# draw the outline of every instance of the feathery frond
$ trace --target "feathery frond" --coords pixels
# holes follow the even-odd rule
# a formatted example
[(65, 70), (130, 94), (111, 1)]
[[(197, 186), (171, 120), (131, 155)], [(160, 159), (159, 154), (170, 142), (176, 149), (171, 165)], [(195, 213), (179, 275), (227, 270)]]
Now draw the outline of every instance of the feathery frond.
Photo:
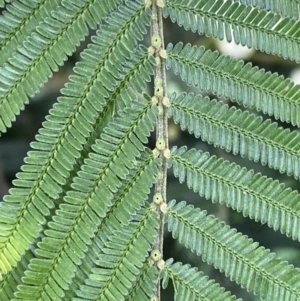
[(264, 52), (274, 54), (300, 62), (300, 37), (299, 22), (295, 20), (286, 18), (281, 20), (280, 15), (265, 11), (256, 9), (251, 6), (247, 6), (230, 1), (216, 0), (196, 0), (189, 2), (182, 0), (167, 0), (164, 12), (165, 17), (170, 16), (171, 20), (188, 30), (216, 38), (221, 40), (225, 39), (230, 43), (233, 39), (236, 44), (240, 44), (249, 48), (253, 47)]
[[(80, 279), (80, 284), (84, 284), (84, 280), (88, 277), (92, 268), (97, 267), (94, 263), (102, 252), (103, 245), (112, 234), (116, 231), (122, 230), (124, 225), (127, 226), (130, 220), (144, 203), (150, 191), (149, 187), (154, 183), (157, 176), (157, 161), (153, 157), (151, 151), (146, 158), (141, 158), (134, 168), (130, 170), (130, 175), (122, 185), (114, 199), (114, 204), (108, 211), (106, 215), (102, 220), (93, 238), (91, 238), (92, 243), (89, 247), (90, 252), (85, 254), (85, 258), (79, 269), (77, 269), (75, 277), (77, 281), (74, 281), (71, 287), (65, 282), (65, 278), (60, 278), (60, 289), (64, 292), (66, 300), (70, 300), (70, 295), (74, 298), (76, 289), (80, 288), (74, 284)], [(23, 260), (18, 262), (17, 267), (13, 268), (8, 274), (4, 275), (3, 279), (0, 284), (0, 294), (1, 300), (12, 300), (14, 296), (11, 288), (15, 282), (15, 287), (20, 284), (31, 285), (36, 284), (36, 271), (40, 271), (41, 267), (38, 270), (38, 266), (31, 262), (30, 266), (33, 271), (28, 269), (28, 264), (25, 265), (26, 254)], [(98, 218), (94, 211), (87, 207), (86, 211), (89, 218), (84, 221), (90, 221), (96, 225), (98, 222)], [(76, 218), (76, 212), (70, 211), (68, 214), (69, 218)], [(57, 273), (56, 278), (60, 276)]]
[(165, 264), (163, 277), (162, 283), (164, 288), (166, 288), (169, 280), (171, 278), (174, 287), (175, 295), (175, 301), (187, 301), (185, 300), (194, 301), (200, 300), (207, 301), (243, 301), (237, 298), (226, 291), (212, 280), (205, 276), (203, 272), (199, 272), (196, 268), (191, 268), (190, 265), (182, 265), (182, 263), (173, 263), (173, 259), (168, 259)]
[[(63, 291), (74, 276), (76, 265), (80, 265), (100, 223), (113, 203), (114, 196), (121, 184), (122, 179), (126, 179), (129, 171), (134, 165), (134, 161), (144, 147), (139, 138), (143, 141), (150, 133), (156, 117), (151, 111), (151, 104), (136, 103), (132, 110), (128, 109), (112, 123), (108, 125), (101, 137), (92, 148), (96, 152), (90, 154), (90, 158), (86, 160), (82, 169), (74, 179), (72, 185), (73, 191), (68, 192), (57, 213), (48, 224), (50, 229), (45, 231), (45, 237), (34, 252), (38, 255), (38, 263), (44, 267), (43, 276), (32, 266), (28, 265), (32, 275), (26, 279), (26, 284), (18, 286), (20, 290), (15, 293), (16, 297), (31, 300), (43, 299), (47, 293), (51, 298), (61, 298), (65, 295)], [(98, 219), (90, 219), (89, 212), (94, 212)], [(56, 281), (57, 277), (64, 280), (57, 282), (64, 287), (57, 286)], [(139, 128), (138, 134), (134, 131)], [(67, 268), (68, 275), (64, 274)], [(38, 278), (38, 283), (34, 280)], [(28, 294), (28, 290), (33, 292)], [(75, 213), (70, 215), (69, 212)]]
[(6, 10), (0, 18), (0, 66), (7, 62), (9, 57), (16, 51), (18, 46), (23, 43), (26, 39), (38, 26), (46, 17), (51, 17), (51, 11), (55, 10), (61, 4), (62, 0), (47, 0), (41, 1), (24, 0), (22, 1), (14, 1), (13, 3), (6, 6)]
[(288, 175), (292, 175), (298, 180), (300, 176), (300, 137), (297, 131), (291, 132), (287, 129), (283, 129), (269, 119), (263, 122), (263, 118), (245, 111), (238, 110), (234, 107), (229, 108), (227, 104), (214, 100), (210, 101), (208, 97), (196, 96), (192, 93), (188, 94), (184, 93), (176, 97), (174, 93), (171, 97), (171, 105), (168, 115), (173, 118), (175, 122), (180, 124), (182, 130), (188, 129), (189, 132), (194, 134), (196, 138), (201, 137), (202, 140), (214, 145), (234, 154), (239, 154), (243, 157), (247, 157), (255, 162), (261, 162), (262, 165), (267, 165), (271, 168), (277, 169), (282, 173), (286, 172)]
[(223, 203), (251, 218), (263, 223), (267, 222), (268, 226), (280, 231), (288, 236), (300, 241), (300, 235), (299, 231), (300, 221), (300, 196), (298, 192), (288, 188), (283, 184), (266, 177), (258, 173), (254, 174), (253, 170), (248, 171), (236, 164), (206, 153), (192, 149), (187, 151), (186, 146), (179, 149), (174, 148), (172, 151), (171, 161), (174, 174), (179, 179), (180, 183), (186, 182), (188, 187), (202, 196), (215, 202)]
[(281, 300), (290, 301), (300, 299), (300, 277), (299, 270), (288, 264), (269, 251), (262, 247), (258, 247), (258, 243), (254, 242), (218, 220), (212, 216), (207, 216), (205, 211), (194, 209), (192, 205), (186, 206), (185, 201), (175, 205), (175, 201), (171, 201), (168, 206), (168, 228), (172, 233), (173, 237), (176, 238), (188, 248), (200, 255), (207, 263), (212, 264), (226, 275), (248, 290), (260, 295), (262, 299), (268, 301)]
[[(141, 275), (142, 269), (147, 255), (155, 236), (158, 225), (157, 213), (149, 208), (142, 210), (135, 215), (134, 219), (126, 229), (124, 228), (120, 231), (114, 233), (109, 239), (104, 246), (97, 262), (98, 267), (92, 269), (92, 273), (84, 285), (77, 294), (82, 298), (76, 300), (99, 300), (106, 298), (109, 300), (127, 300), (135, 283)], [(150, 294), (152, 295), (154, 286)]]
[[(118, 28), (105, 39), (94, 38), (96, 45), (86, 50), (83, 54), (84, 61), (79, 63), (76, 70), (80, 74), (72, 76), (70, 83), (62, 91), (65, 96), (60, 98), (60, 102), (54, 106), (48, 119), (44, 124), (44, 128), (36, 138), (39, 142), (33, 142), (32, 147), (37, 149), (28, 153), (29, 157), (24, 160), (28, 164), (22, 167), (23, 173), (18, 174), (19, 178), (13, 182), (18, 187), (11, 190), (11, 195), (6, 197), (6, 202), (0, 215), (1, 223), (5, 229), (11, 228), (11, 232), (7, 231), (1, 233), (2, 239), (0, 247), (4, 252), (0, 255), (4, 257), (6, 243), (15, 237), (19, 231), (17, 227), (7, 226), (12, 220), (14, 225), (27, 224), (22, 229), (31, 229), (30, 234), (26, 233), (21, 234), (27, 239), (18, 242), (20, 255), (38, 235), (42, 228), (41, 225), (46, 222), (44, 216), (49, 214), (49, 208), (54, 208), (53, 200), (57, 199), (62, 191), (61, 185), (65, 183), (71, 172), (75, 163), (75, 158), (79, 157), (84, 145), (94, 126), (97, 116), (102, 110), (110, 95), (109, 90), (113, 87), (117, 88), (117, 84), (123, 79), (132, 80), (133, 84), (137, 75), (137, 71), (144, 70), (142, 66), (135, 61), (145, 54), (141, 51), (134, 55), (135, 60), (130, 64), (130, 56), (135, 47), (134, 41), (135, 37), (128, 29), (132, 28), (132, 23), (118, 22)], [(126, 13), (140, 16), (146, 23), (145, 15), (146, 9), (134, 6), (138, 12), (128, 9)], [(118, 72), (118, 78), (113, 77), (114, 71), (108, 66), (114, 66)], [(123, 72), (124, 66), (132, 75), (125, 77)], [(4, 273), (10, 269), (7, 261), (6, 267), (2, 266), (1, 269)], [(27, 212), (28, 208), (35, 211), (34, 218)], [(114, 51), (120, 51), (118, 58), (113, 55)], [(96, 57), (96, 51), (102, 54), (102, 58)], [(127, 50), (122, 57), (123, 49)], [(120, 94), (113, 90), (116, 96)], [(142, 24), (139, 30), (143, 31)], [(132, 70), (133, 65), (137, 70)], [(113, 20), (116, 22), (117, 15)]]
[(298, 0), (288, 0), (290, 1), (282, 0), (271, 0), (267, 1), (247, 0), (233, 0), (236, 2), (241, 3), (247, 5), (251, 5), (259, 9), (263, 9), (267, 11), (272, 11), (270, 12), (278, 13), (284, 16), (292, 18), (296, 20), (300, 19), (299, 18), (300, 8), (300, 1)]
[[(62, 65), (66, 58), (74, 52), (76, 48), (88, 33), (88, 26), (96, 27), (94, 26), (115, 7), (113, 6), (100, 6), (99, 1), (93, 0), (88, 2), (75, 0), (77, 1), (63, 2), (62, 6), (52, 13), (52, 18), (46, 18), (44, 22), (40, 24), (32, 34), (14, 54), (9, 60), (9, 63), (5, 63), (0, 69), (0, 130), (2, 132), (6, 131), (6, 127), (11, 127), (11, 122), (15, 120), (15, 115), (19, 114), (20, 110), (24, 108), (24, 104), (28, 102), (28, 96), (31, 97), (38, 91), (40, 86), (46, 82), (53, 72), (58, 70), (58, 66)], [(120, 2), (122, 0), (115, 0)]]
[(243, 61), (239, 61), (228, 56), (220, 55), (217, 51), (205, 50), (204, 46), (198, 47), (187, 44), (179, 43), (173, 48), (173, 44), (169, 44), (167, 48), (168, 53), (167, 66), (168, 69), (172, 68), (175, 74), (180, 74), (182, 80), (186, 81), (188, 85), (198, 86), (200, 89), (211, 92), (218, 96), (223, 96), (242, 105), (247, 108), (253, 108), (283, 121), (290, 122), (294, 125), (300, 126), (299, 102), (300, 96), (300, 92), (299, 85), (295, 85), (290, 79), (285, 79), (275, 73), (266, 72), (262, 69), (252, 66), (251, 62), (245, 65)]

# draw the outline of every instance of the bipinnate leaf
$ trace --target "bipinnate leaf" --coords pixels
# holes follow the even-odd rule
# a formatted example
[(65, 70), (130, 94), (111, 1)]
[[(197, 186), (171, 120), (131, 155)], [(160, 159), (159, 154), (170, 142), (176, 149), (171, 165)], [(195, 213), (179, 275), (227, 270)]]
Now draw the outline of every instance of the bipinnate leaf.
[[(105, 295), (110, 300), (127, 300), (131, 294), (135, 283), (139, 280), (143, 271), (143, 267), (146, 261), (146, 257), (154, 240), (158, 223), (157, 213), (149, 207), (146, 209), (144, 208), (137, 213), (129, 225), (121, 230), (114, 233), (105, 244), (97, 261), (97, 267), (92, 269), (92, 273), (78, 292), (79, 298), (75, 300), (85, 300), (90, 299), (95, 300), (104, 298)], [(153, 294), (153, 287), (150, 293)]]
[(171, 279), (174, 287), (175, 295), (175, 301), (183, 301), (187, 300), (192, 301), (202, 300), (207, 301), (243, 301), (240, 299), (238, 299), (229, 292), (225, 290), (212, 280), (205, 276), (203, 272), (197, 270), (197, 268), (194, 268), (189, 265), (184, 265), (178, 262), (173, 263), (173, 259), (168, 259), (165, 264), (163, 271), (164, 273), (162, 282), (165, 289), (170, 278)]
[[(267, 10), (260, 10), (248, 4), (240, 4), (236, 1), (210, 0), (196, 0), (189, 2), (182, 0), (168, 0), (164, 9), (164, 17), (170, 16), (171, 20), (181, 26), (188, 30), (223, 40), (224, 39), (230, 42), (234, 42), (243, 46), (252, 47), (261, 51), (281, 56), (285, 59), (295, 60), (298, 64), (300, 60), (299, 38), (300, 36), (298, 20), (288, 18), (284, 18), (279, 14), (275, 14)], [(285, 1), (288, 3), (286, 11), (294, 6), (290, 1)], [(288, 15), (295, 14), (288, 10)], [(296, 9), (299, 11), (298, 4)], [(259, 7), (263, 7), (262, 3)]]
[(213, 265), (226, 275), (248, 290), (260, 295), (263, 300), (270, 301), (279, 300), (292, 301), (300, 299), (300, 277), (299, 270), (290, 265), (263, 247), (259, 247), (257, 243), (238, 232), (212, 216), (207, 216), (206, 212), (194, 207), (183, 202), (178, 203), (171, 201), (168, 207), (168, 228), (172, 233), (173, 237), (197, 254), (206, 262)]
[(207, 199), (224, 204), (240, 212), (244, 215), (261, 222), (266, 223), (275, 230), (280, 230), (281, 232), (294, 239), (300, 240), (299, 226), (300, 222), (300, 216), (299, 212), (300, 204), (300, 194), (296, 191), (290, 188), (286, 188), (284, 184), (266, 177), (247, 169), (223, 159), (192, 149), (188, 150), (184, 147), (177, 149), (173, 147), (170, 163), (172, 167), (174, 175), (179, 179), (180, 183), (186, 182), (187, 186), (191, 189)]
[(255, 162), (261, 162), (262, 165), (266, 165), (277, 170), (281, 173), (285, 172), (289, 175), (293, 175), (298, 180), (300, 176), (300, 136), (298, 132), (283, 128), (269, 119), (264, 122), (262, 116), (257, 116), (246, 111), (242, 111), (216, 100), (211, 100), (207, 97), (203, 97), (200, 95), (182, 93), (176, 97), (174, 93), (170, 98), (171, 104), (168, 113), (173, 119), (175, 123), (179, 123), (182, 130), (188, 129), (189, 132), (194, 134), (196, 138), (201, 138), (202, 140), (214, 145), (234, 154), (239, 154), (243, 157), (247, 157)]
[(206, 50), (203, 46), (199, 47), (188, 44), (184, 45), (180, 42), (174, 46), (171, 44), (167, 45), (168, 57), (166, 64), (168, 70), (172, 68), (175, 74), (179, 74), (182, 80), (187, 82), (187, 84), (196, 86), (203, 90), (210, 92), (218, 96), (223, 96), (247, 108), (252, 108), (274, 117), (282, 121), (289, 122), (293, 125), (300, 126), (300, 114), (298, 114), (299, 108), (300, 91), (299, 86), (294, 83), (289, 79), (284, 79), (284, 77), (255, 67), (250, 63), (245, 64), (243, 61), (235, 59), (225, 55), (221, 55), (216, 51)]

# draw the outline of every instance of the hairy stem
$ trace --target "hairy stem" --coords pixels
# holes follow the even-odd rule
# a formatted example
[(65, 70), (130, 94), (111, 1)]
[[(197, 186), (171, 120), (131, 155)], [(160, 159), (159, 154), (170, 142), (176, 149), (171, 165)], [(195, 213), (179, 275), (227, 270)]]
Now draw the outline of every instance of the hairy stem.
[[(160, 176), (155, 187), (155, 195), (159, 197), (162, 201), (158, 207), (159, 215), (159, 227), (156, 241), (153, 248), (159, 250), (160, 254), (163, 254), (164, 215), (164, 211), (162, 206), (166, 204), (167, 167), (168, 141), (168, 130), (167, 107), (166, 99), (168, 99), (166, 93), (166, 83), (165, 58), (161, 54), (164, 49), (163, 23), (162, 12), (163, 1), (152, 0), (152, 13), (151, 34), (152, 46), (155, 50), (156, 66), (154, 72), (154, 99), (157, 104), (159, 111), (156, 123), (156, 148), (162, 161), (160, 168)], [(161, 289), (159, 280), (157, 286), (156, 297), (158, 301), (162, 300), (160, 294)]]

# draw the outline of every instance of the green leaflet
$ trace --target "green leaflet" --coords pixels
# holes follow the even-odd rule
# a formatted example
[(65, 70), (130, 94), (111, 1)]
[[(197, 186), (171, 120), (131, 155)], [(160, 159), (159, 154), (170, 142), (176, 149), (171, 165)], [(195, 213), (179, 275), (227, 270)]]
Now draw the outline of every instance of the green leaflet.
[[(149, 151), (148, 157), (141, 159), (141, 162), (138, 162), (136, 167), (132, 169), (128, 177), (123, 182), (114, 199), (114, 203), (107, 212), (105, 217), (102, 220), (93, 239), (90, 249), (93, 251), (86, 254), (86, 257), (83, 263), (78, 270), (76, 275), (80, 280), (79, 285), (82, 285), (88, 277), (92, 268), (96, 267), (96, 263), (100, 254), (102, 254), (102, 248), (109, 240), (111, 236), (113, 236), (115, 231), (120, 231), (130, 223), (138, 210), (142, 207), (149, 193), (149, 188), (156, 179), (158, 171), (158, 164)], [(73, 284), (71, 289), (72, 291), (76, 289)], [(93, 215), (93, 219), (97, 220), (97, 216)]]
[(169, 203), (168, 218), (168, 228), (172, 233), (173, 237), (179, 239), (179, 241), (202, 257), (203, 260), (213, 265), (239, 284), (259, 295), (266, 301), (281, 300), (283, 295), (285, 300), (296, 300), (300, 298), (299, 287), (300, 289), (300, 277), (299, 270), (280, 259), (274, 254), (262, 247), (258, 247), (258, 243), (254, 242), (218, 220), (212, 216), (207, 216), (205, 211), (194, 209), (192, 205), (186, 206), (185, 202), (181, 202), (176, 205), (174, 200)]
[[(19, 286), (20, 290), (16, 293), (16, 297), (34, 300), (45, 297), (45, 290), (51, 290), (53, 298), (64, 297), (64, 292), (74, 275), (77, 265), (81, 265), (83, 259), (102, 219), (106, 216), (107, 212), (114, 202), (114, 195), (121, 185), (121, 180), (126, 178), (136, 159), (144, 148), (140, 140), (144, 140), (143, 136), (148, 136), (155, 120), (150, 103), (136, 103), (134, 107), (125, 111), (113, 122), (108, 125), (101, 137), (93, 147), (94, 153), (90, 153), (90, 158), (86, 160), (77, 177), (75, 177), (71, 186), (73, 190), (68, 193), (56, 214), (48, 224), (50, 229), (45, 231), (45, 236), (39, 244), (35, 252), (40, 258), (34, 258), (31, 262), (45, 267), (42, 277), (33, 265), (28, 266), (32, 276), (24, 278), (24, 285)], [(63, 280), (60, 288), (56, 288), (54, 280), (58, 277)], [(27, 295), (29, 289), (35, 290), (35, 294)], [(139, 128), (139, 133), (135, 133), (135, 128)], [(65, 275), (66, 268), (70, 272)], [(39, 278), (38, 283), (33, 279)], [(96, 217), (92, 219), (91, 214)]]
[(242, 105), (247, 108), (253, 108), (266, 114), (272, 115), (277, 119), (291, 123), (300, 127), (299, 101), (300, 93), (299, 86), (294, 84), (290, 79), (285, 79), (275, 73), (266, 72), (262, 69), (256, 67), (252, 67), (252, 63), (243, 64), (245, 63), (224, 55), (220, 55), (217, 51), (206, 50), (202, 47), (191, 46), (190, 44), (183, 46), (183, 43), (179, 43), (174, 47), (170, 43), (167, 48), (168, 52), (167, 67), (168, 69), (172, 68), (175, 74), (180, 74), (182, 80), (186, 81), (188, 85), (198, 86), (202, 90), (209, 91), (218, 96), (223, 96)]
[(11, 122), (15, 120), (15, 115), (19, 114), (20, 110), (24, 108), (24, 104), (28, 102), (28, 96), (32, 97), (39, 91), (39, 87), (46, 82), (51, 75), (53, 71), (57, 71), (59, 66), (63, 64), (67, 57), (73, 53), (80, 42), (88, 33), (88, 26), (95, 28), (96, 24), (116, 6), (108, 7), (106, 5), (100, 6), (100, 0), (91, 0), (87, 3), (82, 0), (69, 1), (52, 12), (52, 17), (45, 19), (18, 49), (7, 63), (0, 67), (0, 80), (2, 84), (0, 87), (0, 132), (6, 131), (6, 127), (11, 127)]
[[(97, 300), (107, 296), (109, 300), (127, 300), (132, 292), (132, 286), (141, 276), (142, 268), (151, 245), (153, 243), (158, 225), (157, 213), (149, 208), (146, 210), (142, 210), (136, 214), (134, 219), (128, 227), (124, 228), (119, 232), (114, 233), (105, 244), (97, 261), (98, 267), (92, 269), (92, 273), (84, 285), (77, 294), (80, 298), (75, 300), (84, 300), (88, 299)], [(153, 286), (150, 292), (150, 295), (153, 291)]]
[[(45, 222), (44, 216), (49, 214), (49, 209), (54, 207), (53, 200), (57, 199), (62, 190), (61, 186), (66, 182), (86, 141), (93, 129), (97, 116), (103, 109), (110, 95), (110, 91), (113, 87), (117, 88), (120, 80), (131, 80), (137, 77), (136, 71), (142, 70), (143, 74), (142, 78), (146, 79), (147, 75), (142, 66), (143, 60), (137, 64), (137, 60), (144, 54), (140, 51), (133, 55), (132, 65), (128, 61), (132, 53), (127, 51), (122, 58), (122, 51), (117, 59), (112, 52), (124, 49), (126, 43), (126, 49), (134, 51), (136, 36), (131, 32), (132, 24), (125, 21), (117, 23), (115, 32), (106, 39), (94, 38), (96, 45), (83, 52), (84, 61), (77, 64), (75, 69), (79, 75), (71, 77), (72, 82), (66, 85), (62, 92), (66, 95), (61, 97), (58, 104), (55, 104), (40, 133), (36, 138), (38, 142), (31, 144), (36, 150), (29, 152), (25, 161), (28, 165), (23, 167), (24, 171), (14, 183), (18, 187), (11, 190), (11, 195), (6, 197), (7, 202), (11, 202), (14, 208), (7, 205), (1, 212), (3, 225), (8, 224), (7, 215), (13, 214), (17, 219), (13, 223), (25, 225), (21, 228), (31, 229), (30, 233), (23, 233), (23, 248), (31, 241), (35, 239), (42, 228), (40, 224)], [(147, 10), (144, 6), (132, 5), (131, 9), (126, 9), (127, 15), (133, 15), (133, 19), (141, 18), (141, 25), (139, 29), (134, 28), (132, 32), (143, 33), (143, 22), (147, 22)], [(6, 273), (10, 268), (10, 264), (14, 265), (19, 256), (12, 257), (8, 254), (4, 256), (11, 258), (12, 262), (7, 262), (2, 253), (3, 260), (2, 271)], [(18, 230), (11, 228), (12, 232), (6, 231), (0, 235), (10, 239), (17, 235)], [(115, 78), (110, 65), (116, 66), (122, 75)], [(103, 56), (99, 61), (96, 50), (101, 52)], [(5, 248), (5, 239), (0, 244), (0, 248)], [(118, 14), (110, 19), (116, 23)], [(24, 249), (18, 247), (18, 254), (22, 254)], [(124, 74), (124, 70), (129, 71), (131, 75)], [(116, 97), (120, 94), (113, 90)], [(122, 93), (126, 99), (126, 91)], [(30, 211), (35, 213), (32, 218)], [(147, 65), (146, 71), (149, 71), (149, 65)], [(121, 82), (124, 87), (127, 82)], [(133, 65), (137, 69), (132, 71)]]
[[(184, 148), (164, 149), (168, 142), (168, 117), (204, 141), (300, 179), (298, 130), (284, 129), (273, 122), (222, 103), (224, 97), (248, 108), (273, 116), (278, 120), (300, 126), (299, 87), (290, 80), (201, 47), (179, 44), (174, 47), (170, 44), (166, 50), (159, 48), (167, 23), (162, 20), (163, 16), (191, 31), (251, 47), (300, 62), (299, 0), (189, 0), (108, 0), (0, 0), (0, 7), (6, 7), (0, 19), (0, 132), (5, 132), (28, 101), (76, 49), (89, 33), (94, 34), (65, 86), (38, 133), (9, 194), (0, 205), (0, 301), (101, 300), (156, 301), (158, 280), (166, 287), (169, 279), (173, 283), (175, 301), (233, 301), (237, 299), (193, 267), (171, 260), (154, 262), (151, 250), (160, 248), (163, 232), (164, 213), (173, 236), (245, 288), (252, 291), (266, 301), (297, 301), (300, 297), (299, 271), (249, 239), (202, 211), (182, 203), (169, 202), (165, 192), (167, 177), (166, 166), (172, 167), (174, 175), (191, 189), (215, 203), (219, 202), (300, 242), (300, 205), (299, 193), (272, 179), (198, 150)], [(172, 86), (164, 80), (166, 66), (189, 84), (221, 97), (220, 103), (203, 96), (186, 93), (169, 95)], [(149, 135), (156, 128), (156, 142)]]
[(174, 174), (178, 178), (181, 183), (186, 181), (188, 187), (206, 198), (216, 202), (224, 203), (246, 216), (261, 222), (267, 222), (268, 226), (280, 231), (290, 237), (294, 239), (300, 240), (299, 226), (300, 222), (299, 205), (300, 196), (298, 192), (288, 188), (283, 184), (261, 175), (262, 174), (254, 174), (252, 170), (248, 171), (236, 164), (214, 156), (192, 149), (187, 151), (186, 146), (179, 149), (173, 148), (171, 160)]
[(55, 9), (61, 4), (61, 0), (41, 0), (37, 1), (27, 0), (21, 1), (13, 1), (13, 3), (6, 6), (7, 11), (0, 17), (0, 66), (7, 62), (12, 55), (17, 49), (17, 46), (21, 44), (26, 40), (27, 36), (31, 34), (46, 17), (51, 17), (50, 12)]
[(230, 43), (233, 39), (236, 44), (240, 44), (249, 48), (253, 47), (264, 52), (275, 54), (294, 60), (299, 63), (300, 49), (300, 37), (299, 24), (295, 20), (287, 18), (280, 20), (280, 16), (266, 11), (255, 9), (251, 6), (239, 5), (237, 2), (217, 0), (195, 0), (191, 2), (187, 2), (183, 0), (168, 0), (164, 12), (165, 17), (169, 16), (173, 22), (176, 22), (187, 30), (191, 29), (194, 32), (198, 31), (199, 34), (204, 34), (221, 40), (225, 39)]
[(208, 97), (196, 96), (192, 93), (189, 94), (183, 93), (176, 98), (174, 93), (171, 98), (172, 103), (168, 113), (170, 117), (172, 116), (175, 122), (180, 124), (182, 130), (188, 129), (189, 132), (194, 134), (196, 138), (201, 137), (202, 140), (214, 145), (234, 154), (239, 154), (243, 157), (248, 157), (249, 159), (278, 170), (282, 173), (286, 172), (288, 175), (292, 175), (298, 180), (300, 176), (300, 135), (295, 131), (291, 131), (280, 127), (269, 119), (263, 122), (262, 117), (258, 117), (246, 111), (237, 110), (235, 107), (231, 107), (215, 100), (210, 101)]
[(197, 270), (197, 268), (191, 268), (190, 265), (183, 265), (179, 262), (172, 264), (174, 259), (170, 259), (166, 261), (165, 266), (163, 270), (164, 273), (162, 282), (164, 288), (166, 288), (170, 277), (171, 277), (175, 292), (175, 301), (183, 301), (187, 300), (192, 301), (200, 300), (207, 301), (243, 301), (237, 298), (226, 291), (212, 280), (208, 279), (208, 277), (203, 275), (205, 274)]
[(265, 1), (249, 0), (233, 0), (236, 2), (241, 3), (247, 5), (251, 5), (259, 9), (262, 9), (276, 13), (282, 14), (284, 16), (289, 17), (294, 19), (298, 19), (299, 17), (300, 8), (300, 4), (299, 0), (288, 0), (290, 1), (282, 0)]

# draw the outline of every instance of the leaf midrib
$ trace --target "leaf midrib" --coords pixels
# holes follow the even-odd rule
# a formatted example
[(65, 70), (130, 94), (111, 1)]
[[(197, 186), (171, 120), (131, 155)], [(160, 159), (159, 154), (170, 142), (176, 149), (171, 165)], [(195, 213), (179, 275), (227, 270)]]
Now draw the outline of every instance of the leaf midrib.
[[(183, 165), (187, 168), (201, 174), (211, 179), (214, 179), (219, 182), (235, 189), (248, 193), (248, 194), (253, 196), (262, 201), (266, 202), (270, 207), (274, 207), (281, 212), (284, 211), (290, 214), (298, 219), (300, 219), (300, 211), (295, 211), (283, 204), (274, 199), (271, 199), (260, 193), (255, 192), (255, 191), (247, 186), (231, 182), (228, 178), (225, 178), (215, 174), (212, 172), (208, 171), (201, 167), (190, 164), (188, 161), (181, 157), (176, 155), (172, 155), (172, 159), (173, 157), (178, 163)], [(244, 212), (244, 207), (243, 210)]]
[(272, 145), (272, 146), (277, 148), (288, 154), (290, 154), (295, 157), (299, 159), (300, 159), (300, 155), (299, 151), (286, 147), (286, 145), (281, 144), (271, 139), (268, 139), (258, 134), (243, 128), (237, 126), (231, 123), (229, 123), (223, 120), (221, 120), (200, 112), (200, 111), (191, 110), (187, 107), (184, 107), (180, 105), (173, 102), (172, 101), (172, 106), (179, 111), (181, 109), (185, 111), (189, 114), (194, 116), (200, 119), (201, 118), (208, 121), (209, 122), (214, 125), (217, 124), (221, 129), (221, 127), (226, 128), (231, 131), (239, 134), (240, 133), (244, 134), (245, 136), (257, 141), (265, 144), (266, 145)]
[[(261, 267), (256, 265), (249, 259), (245, 256), (240, 254), (233, 249), (232, 249), (224, 243), (221, 243), (216, 239), (207, 231), (202, 230), (201, 228), (185, 219), (175, 211), (169, 209), (168, 214), (172, 215), (174, 219), (178, 220), (187, 227), (193, 231), (197, 232), (201, 236), (210, 241), (220, 249), (225, 250), (229, 254), (235, 257), (240, 261), (251, 268), (254, 272), (259, 274), (266, 278), (271, 282), (277, 284), (286, 290), (293, 293), (296, 296), (300, 297), (299, 291), (295, 290), (292, 286), (287, 284), (270, 273)], [(240, 282), (240, 279), (236, 279), (237, 282)], [(266, 256), (266, 250), (263, 255)], [(221, 265), (217, 263), (218, 267)], [(257, 248), (261, 250), (261, 247)], [(198, 250), (194, 250), (197, 252), (198, 254)], [(270, 252), (267, 256), (271, 254)], [(203, 252), (199, 252), (200, 254)]]

